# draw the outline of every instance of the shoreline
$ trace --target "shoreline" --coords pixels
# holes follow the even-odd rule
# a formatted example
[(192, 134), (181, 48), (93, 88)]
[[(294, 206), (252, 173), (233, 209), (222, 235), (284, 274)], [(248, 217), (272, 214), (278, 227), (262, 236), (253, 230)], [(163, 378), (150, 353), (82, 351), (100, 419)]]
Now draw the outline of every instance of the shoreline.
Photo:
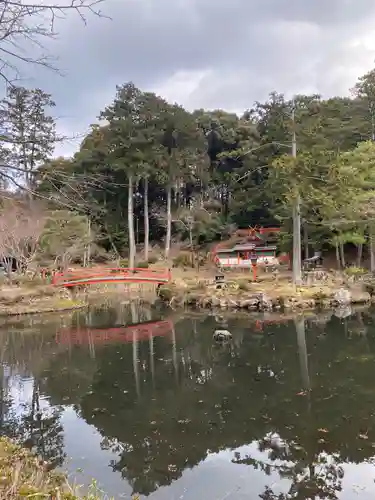
[(353, 283), (332, 277), (324, 283), (294, 287), (289, 280), (273, 280), (267, 276), (256, 282), (242, 276), (228, 276), (223, 283), (216, 283), (213, 278), (202, 273), (198, 275), (186, 272), (174, 273), (170, 283), (161, 286), (157, 292), (136, 286), (124, 287), (95, 287), (73, 292), (52, 286), (29, 283), (16, 286), (0, 287), (0, 317), (28, 315), (70, 311), (86, 308), (93, 301), (120, 298), (127, 301), (140, 300), (151, 304), (160, 299), (173, 309), (186, 306), (203, 310), (240, 310), (254, 312), (283, 312), (322, 309), (344, 308), (353, 305), (370, 305), (375, 302), (375, 281), (368, 283), (358, 281)]
[(78, 310), (87, 307), (88, 303), (81, 303), (78, 301), (72, 301), (63, 305), (56, 304), (54, 305), (50, 304), (43, 307), (39, 304), (40, 305), (36, 304), (35, 307), (31, 306), (21, 306), (18, 308), (0, 308), (0, 317), (24, 316), (28, 315), (47, 314), (62, 312), (66, 312)]
[(89, 496), (81, 495), (77, 488), (70, 485), (66, 474), (53, 471), (48, 471), (47, 464), (42, 462), (38, 457), (26, 448), (7, 437), (0, 437), (0, 472), (2, 476), (2, 480), (0, 483), (0, 498), (5, 498), (9, 500), (15, 500), (21, 498), (58, 498), (62, 500), (82, 500), (85, 498), (89, 498), (93, 500), (99, 500), (103, 498), (94, 488), (89, 488)]
[(46, 285), (34, 284), (31, 282), (26, 285), (3, 286), (0, 290), (0, 317), (22, 316), (49, 313), (66, 312), (78, 310), (87, 307), (92, 303), (99, 302), (103, 303), (120, 298), (125, 301), (140, 300), (145, 303), (153, 304), (157, 298), (155, 290), (141, 289), (136, 286), (125, 287), (120, 285), (99, 287), (90, 287), (84, 290), (80, 290), (70, 291), (64, 288), (57, 288), (50, 284)]
[(0, 288), (0, 317), (7, 317), (70, 311), (81, 309), (87, 306), (87, 302), (84, 298), (79, 296), (75, 297), (72, 296), (64, 290), (54, 288), (50, 285), (40, 285), (31, 283), (27, 285), (15, 286), (8, 286)]
[(314, 285), (295, 287), (289, 282), (253, 282), (240, 278), (231, 280), (221, 288), (207, 280), (201, 281), (174, 280), (171, 284), (159, 288), (159, 299), (168, 304), (173, 308), (188, 306), (193, 308), (205, 310), (240, 310), (256, 312), (271, 312), (294, 311), (343, 308), (354, 305), (370, 305), (375, 302), (375, 288), (372, 284), (356, 283), (352, 284), (332, 282), (319, 285)]

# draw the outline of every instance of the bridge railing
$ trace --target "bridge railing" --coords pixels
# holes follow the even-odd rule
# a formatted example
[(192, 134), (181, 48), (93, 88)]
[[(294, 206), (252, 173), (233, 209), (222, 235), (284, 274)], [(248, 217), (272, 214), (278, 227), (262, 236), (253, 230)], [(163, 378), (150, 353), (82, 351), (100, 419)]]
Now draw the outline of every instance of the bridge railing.
[(155, 281), (158, 279), (169, 281), (171, 280), (171, 272), (169, 269), (163, 270), (144, 268), (84, 268), (80, 269), (73, 269), (63, 272), (57, 272), (53, 274), (52, 280), (52, 284), (56, 285), (63, 284), (70, 281), (81, 280), (85, 279), (106, 278), (127, 277), (130, 282), (132, 277), (134, 281), (141, 280), (143, 278), (147, 278)]
[(172, 333), (173, 327), (173, 323), (170, 319), (154, 322), (148, 322), (120, 327), (104, 329), (86, 327), (74, 329), (63, 329), (56, 333), (56, 343), (61, 344), (105, 344), (111, 342), (131, 342), (135, 339), (139, 341), (149, 339), (158, 336), (166, 336)]

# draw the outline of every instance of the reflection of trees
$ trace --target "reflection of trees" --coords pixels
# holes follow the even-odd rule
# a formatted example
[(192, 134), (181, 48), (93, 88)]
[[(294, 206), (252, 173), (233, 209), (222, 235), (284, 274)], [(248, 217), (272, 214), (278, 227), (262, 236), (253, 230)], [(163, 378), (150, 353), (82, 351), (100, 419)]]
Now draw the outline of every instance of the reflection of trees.
[[(37, 318), (26, 318), (23, 324), (20, 320), (8, 322), (3, 325), (7, 330), (0, 329), (1, 377), (1, 430), (2, 434), (15, 438), (33, 450), (52, 467), (62, 464), (65, 456), (63, 446), (63, 429), (60, 421), (62, 411), (61, 407), (51, 408), (47, 403), (41, 404), (41, 388), (43, 381), (40, 376), (47, 361), (56, 351), (54, 336), (56, 329), (62, 326), (61, 318), (54, 318), (50, 323), (46, 323)], [(10, 388), (15, 382), (24, 387), (33, 376), (32, 394), (29, 401), (23, 404), (21, 416), (10, 395)], [(4, 372), (8, 373), (6, 378)]]
[[(141, 398), (137, 397), (131, 346), (109, 346), (101, 350), (90, 393), (84, 396), (80, 404), (81, 414), (89, 423), (95, 425), (106, 438), (104, 445), (117, 450), (120, 459), (112, 466), (127, 478), (136, 492), (147, 494), (179, 477), (185, 469), (199, 463), (209, 453), (257, 441), (266, 460), (255, 462), (249, 457), (234, 457), (240, 463), (245, 460), (267, 472), (268, 468), (275, 470), (279, 461), (289, 463), (278, 468), (281, 475), (290, 479), (291, 491), (295, 498), (307, 498), (320, 494), (322, 498), (334, 498), (341, 487), (342, 470), (341, 463), (349, 461), (360, 462), (373, 455), (370, 434), (375, 432), (374, 424), (369, 419), (375, 400), (372, 388), (372, 373), (369, 369), (375, 344), (373, 339), (351, 335), (358, 323), (348, 322), (348, 337), (343, 337), (340, 320), (332, 319), (326, 335), (315, 336), (314, 331), (310, 331), (307, 341), (308, 358), (305, 352), (298, 352), (305, 340), (299, 326), (299, 338), (291, 325), (282, 326), (274, 325), (258, 336), (252, 336), (246, 321), (228, 324), (235, 340), (228, 346), (219, 346), (212, 343), (213, 319), (196, 324), (197, 337), (189, 320), (183, 320), (176, 325), (177, 384), (175, 376), (173, 346), (165, 339), (153, 339), (154, 365), (150, 363), (149, 342), (139, 343)], [(271, 433), (280, 435), (287, 446), (281, 453), (268, 445), (267, 436)], [(268, 488), (263, 497), (271, 499), (273, 492)], [(311, 386), (311, 391), (305, 389), (306, 380)], [(368, 441), (359, 436), (368, 433)]]
[(64, 452), (63, 429), (61, 422), (62, 407), (56, 407), (52, 408), (48, 407), (43, 408), (40, 403), (40, 381), (34, 377), (33, 386), (33, 390), (31, 403), (26, 404), (24, 410), (19, 431), (25, 445), (31, 449), (46, 462), (52, 468), (62, 465), (66, 456)]
[(341, 481), (344, 475), (343, 469), (339, 464), (340, 457), (336, 454), (328, 456), (316, 448), (316, 438), (312, 435), (316, 428), (313, 420), (311, 400), (311, 388), (306, 340), (305, 319), (298, 317), (294, 320), (296, 332), (303, 392), (299, 394), (304, 396), (306, 403), (306, 412), (299, 418), (305, 418), (308, 424), (305, 434), (299, 438), (304, 438), (304, 447), (297, 443), (302, 441), (293, 441), (287, 442), (282, 440), (279, 435), (272, 434), (258, 441), (258, 448), (267, 456), (267, 460), (257, 460), (249, 456), (241, 458), (239, 454), (235, 454), (234, 463), (250, 465), (256, 469), (261, 469), (267, 476), (276, 471), (282, 479), (290, 479), (290, 485), (288, 493), (275, 494), (270, 486), (266, 486), (265, 491), (259, 496), (264, 500), (286, 500), (292, 498), (303, 500), (314, 498), (331, 499), (337, 499), (337, 493), (342, 490)]
[[(142, 398), (137, 400), (131, 356), (129, 346), (109, 347), (102, 351), (100, 364), (89, 394), (81, 401), (82, 415), (90, 424), (94, 424), (117, 447), (119, 441), (124, 446), (119, 460), (114, 466), (129, 480), (135, 491), (147, 494), (179, 477), (186, 467), (193, 467), (207, 455), (208, 451), (217, 451), (231, 446), (235, 447), (252, 440), (254, 432), (260, 435), (270, 418), (269, 413), (264, 411), (264, 395), (279, 391), (282, 381), (283, 361), (275, 352), (270, 360), (269, 350), (259, 349), (264, 340), (251, 341), (225, 346), (219, 346), (212, 343), (213, 322), (208, 320), (202, 327), (198, 344), (190, 322), (182, 322), (176, 326), (179, 384), (176, 383), (173, 346), (163, 339), (154, 339), (155, 358), (155, 385), (149, 378), (147, 344), (141, 344), (139, 353), (142, 369)], [(253, 415), (263, 415), (260, 420)], [(290, 351), (293, 359), (296, 351)], [(296, 393), (300, 385), (295, 385)]]
[[(375, 331), (373, 318), (364, 312), (360, 317), (332, 318), (326, 327), (312, 319), (309, 323), (297, 318), (293, 323), (267, 326), (263, 331), (255, 331), (249, 315), (228, 320), (228, 328), (233, 335), (233, 341), (227, 345), (217, 345), (211, 340), (216, 323), (213, 317), (183, 318), (175, 324), (175, 332), (168, 337), (157, 337), (131, 343), (101, 346), (58, 346), (35, 335), (16, 344), (13, 336), (13, 348), (8, 342), (5, 360), (27, 372), (31, 366), (34, 377), (34, 394), (21, 426), (29, 444), (56, 464), (63, 456), (59, 415), (63, 404), (74, 405), (80, 416), (99, 430), (103, 436), (102, 447), (112, 449), (119, 456), (111, 466), (130, 482), (135, 492), (146, 494), (179, 478), (185, 469), (194, 467), (210, 453), (251, 443), (258, 443), (257, 457), (234, 455), (234, 463), (244, 463), (268, 475), (276, 473), (289, 480), (289, 496), (273, 492), (271, 483), (261, 495), (264, 500), (304, 499), (318, 497), (335, 500), (340, 490), (343, 472), (342, 465), (347, 462), (360, 463), (373, 456), (375, 438), (373, 372), (375, 357)], [(92, 311), (89, 317), (82, 313), (75, 315), (74, 324), (101, 328), (132, 322), (151, 320), (149, 311), (124, 306), (117, 310)], [(46, 395), (56, 408), (55, 415), (42, 405), (42, 395)]]

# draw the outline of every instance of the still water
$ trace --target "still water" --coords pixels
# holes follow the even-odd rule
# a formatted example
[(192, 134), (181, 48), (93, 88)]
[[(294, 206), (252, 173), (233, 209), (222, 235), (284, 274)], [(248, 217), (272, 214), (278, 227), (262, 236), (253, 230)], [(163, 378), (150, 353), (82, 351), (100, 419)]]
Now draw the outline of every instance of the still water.
[[(51, 466), (67, 470), (72, 481), (87, 486), (94, 477), (103, 491), (117, 499), (135, 496), (155, 500), (184, 499), (188, 500), (261, 499), (265, 500), (304, 499), (375, 499), (375, 311), (354, 312), (350, 315), (325, 313), (308, 319), (240, 314), (223, 317), (190, 313), (169, 315), (141, 307), (122, 305), (73, 315), (51, 316), (4, 322), (0, 326), (1, 395), (0, 424), (2, 433), (16, 438), (39, 453)], [(230, 330), (234, 338), (227, 344), (214, 343), (212, 336), (217, 328)], [(127, 326), (139, 322), (138, 330)]]

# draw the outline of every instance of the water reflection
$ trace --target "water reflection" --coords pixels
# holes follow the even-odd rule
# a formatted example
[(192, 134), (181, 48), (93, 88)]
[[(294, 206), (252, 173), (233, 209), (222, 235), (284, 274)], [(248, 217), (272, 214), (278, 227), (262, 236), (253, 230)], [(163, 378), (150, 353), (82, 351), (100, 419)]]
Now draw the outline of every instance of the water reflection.
[[(361, 488), (361, 499), (375, 495), (373, 461), (375, 454), (375, 391), (373, 385), (375, 362), (375, 311), (367, 311), (291, 317), (268, 315), (207, 316), (192, 313), (168, 318), (141, 305), (124, 304), (115, 308), (95, 309), (85, 313), (0, 324), (1, 432), (16, 437), (39, 453), (53, 467), (64, 465), (73, 473), (78, 466), (84, 468), (88, 476), (95, 476), (108, 492), (118, 498), (136, 493), (156, 499), (239, 498), (274, 500), (322, 498), (351, 500), (358, 497), (356, 489)], [(213, 342), (213, 331), (226, 328), (234, 337), (226, 344)]]

